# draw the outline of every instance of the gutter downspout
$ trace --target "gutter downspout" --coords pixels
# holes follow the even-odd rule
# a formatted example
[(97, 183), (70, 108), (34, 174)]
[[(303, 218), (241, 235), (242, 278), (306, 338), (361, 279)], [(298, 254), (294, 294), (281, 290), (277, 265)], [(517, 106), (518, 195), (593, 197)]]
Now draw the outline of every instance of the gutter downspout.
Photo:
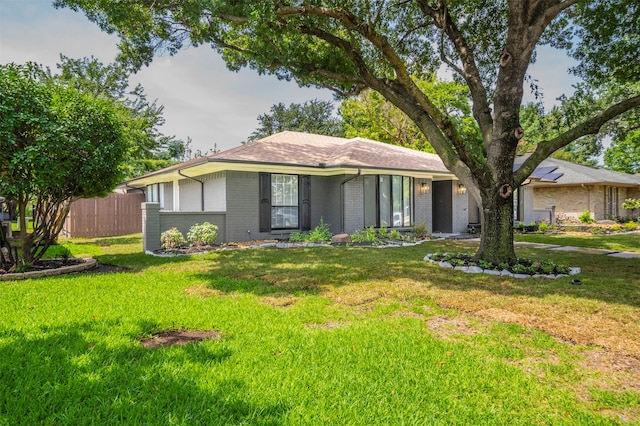
[(201, 211), (204, 211), (204, 182), (195, 178), (188, 176), (184, 175), (181, 171), (182, 170), (178, 170), (178, 174), (183, 177), (189, 179), (193, 180), (200, 183), (201, 185)]
[(341, 229), (341, 233), (344, 233), (344, 224), (345, 220), (344, 215), (345, 217), (344, 210), (345, 201), (344, 198), (344, 185), (349, 182), (357, 178), (361, 175), (361, 170), (362, 169), (358, 168), (357, 174), (349, 178), (348, 178), (341, 182), (340, 187), (340, 199)]

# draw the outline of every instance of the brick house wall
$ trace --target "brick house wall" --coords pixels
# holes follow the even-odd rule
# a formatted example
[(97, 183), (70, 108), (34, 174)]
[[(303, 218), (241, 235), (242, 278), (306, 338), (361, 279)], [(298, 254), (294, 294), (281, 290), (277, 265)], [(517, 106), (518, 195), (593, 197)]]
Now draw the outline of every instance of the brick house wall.
[[(596, 220), (608, 219), (612, 216), (618, 216), (622, 217), (629, 216), (631, 212), (622, 208), (625, 198), (635, 198), (640, 196), (640, 188), (614, 187), (603, 185), (570, 185), (550, 187), (535, 187), (533, 191), (533, 209), (544, 209), (554, 205), (556, 217), (560, 216), (576, 218), (586, 210), (590, 210), (592, 217)], [(617, 200), (609, 198), (610, 188), (617, 191)], [(609, 205), (610, 202), (615, 204)]]

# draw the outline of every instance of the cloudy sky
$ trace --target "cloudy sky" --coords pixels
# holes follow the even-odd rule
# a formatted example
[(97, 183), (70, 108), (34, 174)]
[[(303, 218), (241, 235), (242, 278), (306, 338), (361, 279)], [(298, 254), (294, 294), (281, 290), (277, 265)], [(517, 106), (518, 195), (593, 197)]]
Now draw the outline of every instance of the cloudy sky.
[[(283, 82), (269, 76), (259, 76), (251, 70), (243, 70), (238, 73), (228, 71), (220, 58), (210, 47), (202, 46), (181, 51), (177, 55), (157, 57), (149, 67), (143, 69), (129, 80), (134, 84), (141, 83), (149, 98), (163, 105), (166, 122), (162, 129), (163, 133), (185, 140), (191, 136), (194, 149), (206, 151), (216, 146), (220, 149), (227, 149), (238, 145), (248, 137), (258, 125), (257, 116), (269, 111), (271, 105), (279, 103), (302, 103), (312, 99), (333, 100), (332, 93), (326, 89), (300, 88), (293, 82)], [(34, 61), (55, 70), (60, 54), (73, 58), (95, 56), (105, 64), (115, 59), (117, 38), (102, 32), (82, 14), (66, 9), (56, 9), (51, 6), (52, 0), (0, 0), (0, 63)], [(543, 89), (545, 107), (551, 107), (559, 95), (572, 92), (571, 85), (577, 81), (568, 75), (567, 70), (571, 63), (563, 54), (550, 49), (541, 49), (538, 54), (538, 62), (531, 67), (531, 74)]]

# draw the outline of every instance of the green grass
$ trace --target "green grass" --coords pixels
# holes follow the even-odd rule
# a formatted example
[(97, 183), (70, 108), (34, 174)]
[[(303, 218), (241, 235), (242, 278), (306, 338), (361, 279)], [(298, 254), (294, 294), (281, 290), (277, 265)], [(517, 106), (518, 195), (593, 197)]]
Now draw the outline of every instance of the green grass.
[[(576, 253), (552, 253), (560, 262), (584, 267), (583, 286), (571, 286), (568, 280), (511, 280), (442, 270), (421, 260), (427, 252), (475, 249), (463, 242), (433, 242), (422, 246), (391, 249), (339, 248), (238, 250), (175, 258), (157, 258), (141, 254), (140, 236), (62, 242), (75, 255), (91, 255), (106, 263), (129, 267), (130, 273), (72, 275), (35, 280), (0, 283), (0, 424), (314, 424), (516, 424), (615, 424), (640, 421), (640, 398), (637, 388), (614, 386), (627, 379), (627, 372), (609, 372), (585, 366), (585, 360), (598, 351), (575, 326), (589, 327), (591, 320), (613, 330), (599, 330), (609, 340), (595, 343), (639, 347), (640, 298), (637, 285), (629, 281), (640, 272), (637, 259), (614, 259)], [(219, 329), (220, 339), (152, 350), (144, 348), (138, 340), (161, 329)], [(549, 257), (547, 250), (523, 249), (527, 257)], [(551, 335), (573, 339), (573, 345)]]

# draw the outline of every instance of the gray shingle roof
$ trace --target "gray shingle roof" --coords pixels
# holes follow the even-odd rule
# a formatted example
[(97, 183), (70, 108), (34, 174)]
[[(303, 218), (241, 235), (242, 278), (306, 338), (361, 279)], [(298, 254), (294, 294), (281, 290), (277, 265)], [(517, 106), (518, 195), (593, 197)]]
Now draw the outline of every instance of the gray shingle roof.
[(439, 172), (449, 172), (437, 155), (361, 138), (350, 139), (289, 131), (285, 131), (217, 154), (209, 157), (209, 161), (241, 161), (255, 163), (263, 163), (318, 167), (321, 163), (328, 167), (358, 167)]
[[(591, 185), (598, 184), (611, 184), (619, 186), (636, 186), (640, 185), (640, 177), (638, 176), (587, 166), (553, 158), (547, 158), (539, 165), (537, 169), (548, 167), (554, 167), (553, 173), (563, 173), (556, 180), (556, 185), (572, 185), (587, 184)], [(526, 157), (522, 156), (516, 158), (516, 164), (521, 164)]]

